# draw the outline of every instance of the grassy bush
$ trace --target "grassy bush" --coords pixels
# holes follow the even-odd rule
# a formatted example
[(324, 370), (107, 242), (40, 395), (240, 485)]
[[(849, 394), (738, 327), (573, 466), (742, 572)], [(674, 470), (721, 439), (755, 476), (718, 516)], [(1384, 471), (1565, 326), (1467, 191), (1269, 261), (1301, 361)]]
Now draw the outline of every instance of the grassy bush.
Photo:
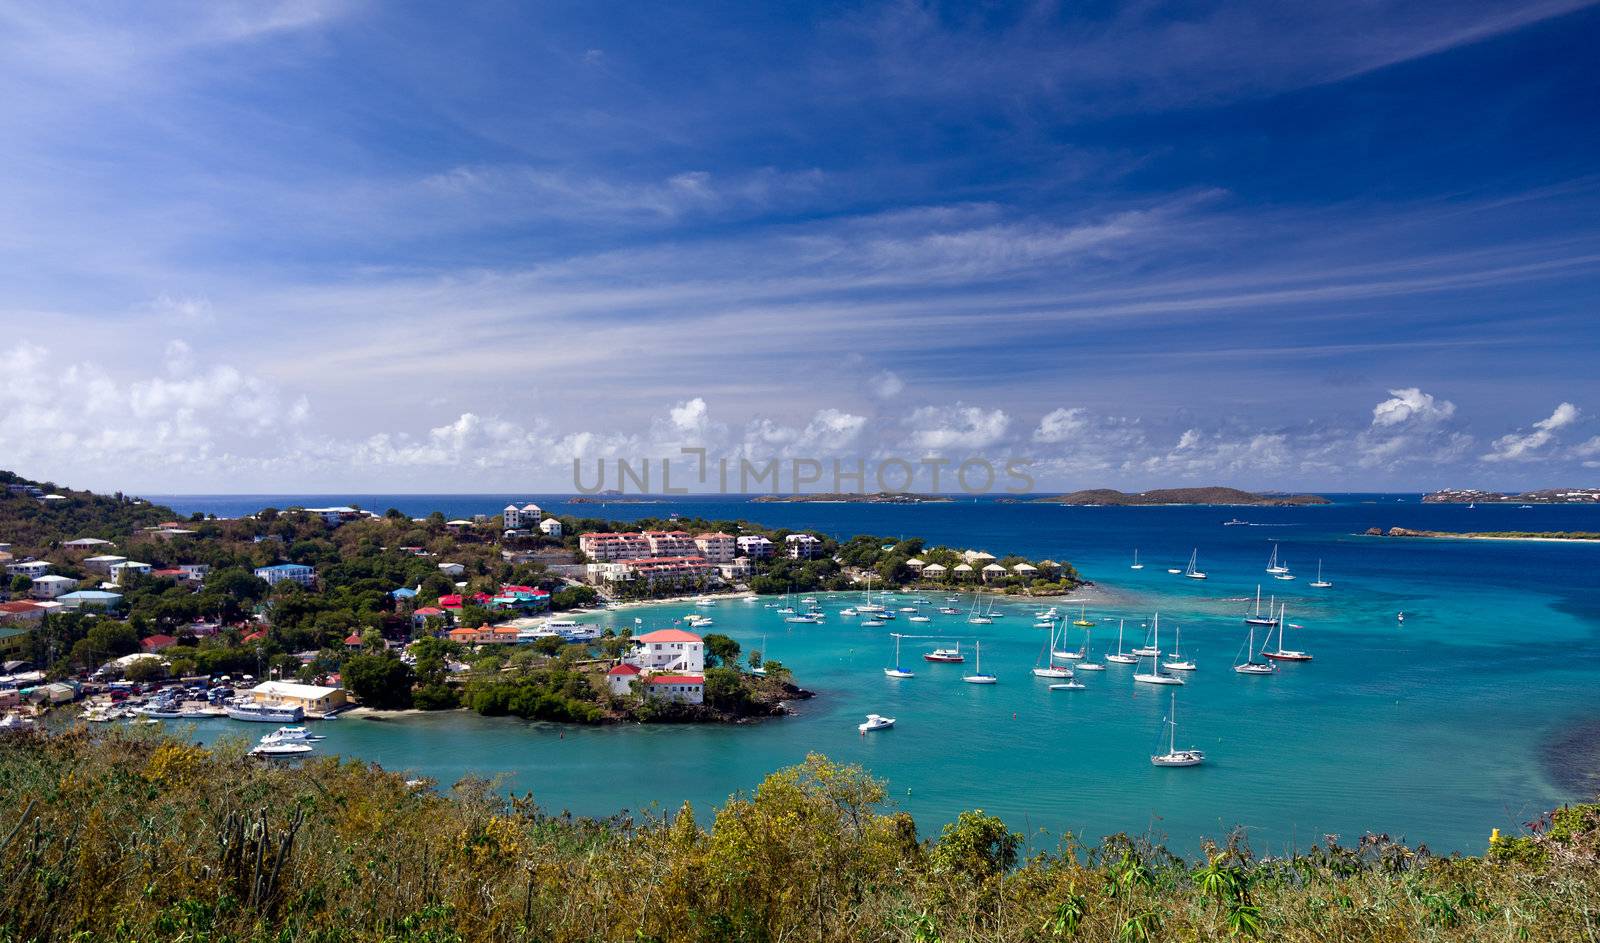
[(1376, 837), (1287, 859), (1258, 859), (1237, 842), (1210, 848), (1198, 863), (1119, 835), (1089, 850), (1065, 838), (1055, 851), (1018, 860), (1021, 838), (982, 812), (965, 813), (934, 842), (920, 839), (909, 816), (883, 810), (884, 787), (859, 770), (816, 758), (769, 776), (752, 795), (733, 797), (704, 829), (687, 808), (674, 816), (588, 820), (546, 814), (529, 797), (505, 797), (484, 780), (464, 780), (447, 793), (409, 787), (401, 776), (337, 758), (316, 758), (297, 768), (249, 760), (243, 741), (210, 749), (121, 729), (107, 733), (21, 734), (0, 741), (0, 940), (373, 941), (935, 941), (1144, 940), (1423, 941), (1595, 940), (1600, 883), (1596, 860), (1597, 807), (1565, 809), (1528, 837), (1502, 842), (1485, 858), (1439, 859)]

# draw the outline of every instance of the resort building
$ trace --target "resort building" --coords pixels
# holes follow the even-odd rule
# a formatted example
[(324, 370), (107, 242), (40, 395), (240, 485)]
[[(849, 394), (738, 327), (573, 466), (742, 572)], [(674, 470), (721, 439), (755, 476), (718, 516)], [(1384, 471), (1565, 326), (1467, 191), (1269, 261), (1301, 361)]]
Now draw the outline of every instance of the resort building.
[(748, 578), (753, 573), (753, 566), (749, 558), (737, 557), (730, 562), (714, 565), (715, 569), (720, 576), (730, 581)]
[(485, 625), (473, 628), (461, 627), (450, 630), (446, 635), (450, 640), (462, 644), (516, 644), (519, 640), (519, 633), (516, 627)]
[(588, 564), (586, 571), (589, 582), (620, 582), (641, 579), (651, 586), (664, 582), (682, 582), (703, 579), (711, 573), (711, 564), (702, 556), (681, 557), (653, 557)]
[(738, 549), (737, 542), (733, 536), (721, 532), (700, 534), (694, 538), (694, 544), (699, 554), (713, 564), (729, 563), (735, 559)]
[(269, 681), (259, 684), (246, 693), (256, 703), (286, 704), (300, 707), (309, 714), (330, 712), (347, 704), (347, 693), (341, 688), (327, 687), (280, 681)]
[(906, 561), (906, 565), (914, 573), (920, 575), (926, 565), (925, 561), (919, 558), (914, 557)]
[(437, 564), (438, 570), (447, 577), (458, 577), (464, 575), (465, 569), (464, 565), (452, 562), (445, 562)]
[(314, 568), (304, 565), (286, 563), (254, 569), (254, 575), (273, 586), (285, 581), (292, 582), (309, 587), (314, 585), (316, 577)]
[(631, 692), (633, 682), (641, 676), (641, 670), (633, 665), (624, 663), (612, 667), (607, 673), (607, 683), (609, 692), (616, 696), (625, 696)]
[(77, 589), (79, 584), (78, 580), (58, 575), (47, 575), (33, 578), (29, 593), (35, 599), (53, 600)]
[(650, 547), (649, 557), (682, 557), (698, 555), (699, 551), (694, 538), (684, 531), (650, 531), (643, 534)]
[(525, 529), (542, 525), (542, 509), (537, 505), (530, 502), (519, 507), (515, 504), (508, 504), (503, 511), (503, 521), (505, 529)]
[(98, 573), (108, 578), (112, 576), (111, 567), (119, 563), (128, 562), (126, 557), (115, 555), (99, 555), (83, 560), (83, 566), (89, 571)]
[(995, 555), (982, 551), (968, 550), (961, 553), (966, 562), (975, 565), (985, 564), (996, 560)]
[(920, 576), (925, 579), (938, 580), (943, 580), (949, 575), (949, 569), (939, 563), (925, 564), (920, 570)]
[(987, 582), (998, 578), (1002, 578), (1006, 576), (1007, 572), (1005, 568), (996, 563), (991, 563), (983, 567), (981, 572), (983, 580)]
[(772, 541), (764, 535), (746, 535), (737, 537), (736, 542), (739, 553), (753, 560), (768, 559), (774, 555), (775, 547)]
[(538, 529), (545, 535), (554, 538), (559, 538), (563, 536), (563, 526), (560, 520), (555, 518), (543, 519), (538, 525)]
[(579, 549), (593, 562), (604, 562), (620, 560), (631, 560), (652, 556), (651, 544), (642, 533), (618, 533), (600, 532), (579, 536)]
[(1019, 577), (1027, 579), (1036, 578), (1039, 572), (1038, 568), (1025, 562), (1017, 564), (1012, 567), (1012, 572)]
[(6, 574), (14, 576), (26, 576), (33, 579), (46, 575), (50, 569), (50, 564), (46, 561), (34, 560), (17, 563), (13, 563), (6, 566)]
[(974, 575), (974, 570), (972, 566), (966, 563), (962, 563), (955, 566), (952, 571), (957, 579), (972, 579)]
[(811, 534), (799, 533), (786, 535), (785, 542), (788, 556), (794, 559), (811, 559), (821, 555), (823, 542)]
[(634, 638), (635, 648), (624, 660), (643, 671), (659, 671), (699, 675), (704, 673), (704, 645), (701, 637), (693, 633), (677, 629), (665, 629), (651, 632)]

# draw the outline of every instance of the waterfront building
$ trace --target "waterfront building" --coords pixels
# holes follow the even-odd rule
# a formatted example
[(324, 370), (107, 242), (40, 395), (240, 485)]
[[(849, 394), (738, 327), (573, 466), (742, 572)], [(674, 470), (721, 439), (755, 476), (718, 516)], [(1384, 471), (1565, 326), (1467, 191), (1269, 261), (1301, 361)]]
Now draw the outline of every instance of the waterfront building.
[(1016, 564), (1012, 568), (1012, 572), (1019, 577), (1026, 579), (1036, 578), (1039, 572), (1038, 568), (1025, 562)]
[(957, 579), (971, 579), (974, 575), (974, 569), (970, 564), (962, 563), (955, 566), (952, 571)]
[(730, 563), (737, 556), (738, 546), (734, 536), (719, 532), (717, 533), (704, 533), (696, 536), (693, 541), (699, 554), (714, 564)]
[(648, 677), (646, 684), (647, 696), (653, 699), (657, 699), (698, 705), (703, 703), (704, 695), (704, 679), (702, 675), (688, 675), (656, 674)]
[(519, 640), (519, 630), (510, 626), (484, 625), (479, 627), (459, 627), (449, 631), (446, 636), (452, 641), (464, 644), (516, 644)]
[(58, 575), (47, 575), (33, 578), (29, 593), (35, 599), (53, 600), (77, 589), (79, 584), (78, 580)]
[(914, 574), (921, 575), (926, 564), (921, 558), (914, 557), (906, 561), (906, 565)]
[(920, 576), (925, 579), (938, 580), (942, 580), (946, 578), (949, 572), (948, 568), (938, 563), (931, 563), (923, 566), (920, 570)]
[(588, 564), (587, 575), (590, 582), (620, 582), (636, 580), (643, 580), (650, 586), (665, 582), (681, 582), (703, 579), (711, 574), (711, 564), (703, 557), (696, 555), (681, 557), (650, 557)]
[(320, 686), (280, 681), (265, 681), (245, 693), (257, 704), (283, 704), (297, 706), (308, 713), (327, 713), (347, 704), (347, 693), (341, 688)]
[(994, 555), (984, 551), (971, 550), (967, 550), (962, 553), (962, 556), (966, 562), (975, 566), (992, 562), (997, 559)]
[(625, 696), (631, 693), (632, 685), (641, 675), (641, 670), (633, 665), (624, 663), (612, 667), (607, 673), (607, 683), (609, 692), (616, 696)]
[(1007, 570), (1002, 566), (996, 563), (990, 563), (982, 568), (982, 575), (983, 581), (988, 582), (994, 579), (1002, 578), (1007, 575)]
[(286, 563), (254, 569), (254, 575), (264, 580), (270, 585), (274, 586), (281, 582), (287, 581), (294, 582), (307, 587), (314, 585), (316, 577), (314, 568), (304, 565)]
[(775, 552), (775, 546), (770, 539), (762, 535), (744, 535), (737, 538), (736, 543), (740, 554), (754, 560), (771, 558)]
[(650, 531), (643, 534), (650, 547), (649, 557), (680, 557), (698, 555), (699, 551), (694, 538), (682, 531)]
[(452, 535), (460, 536), (471, 532), (474, 526), (472, 521), (460, 519), (448, 521), (445, 525), (445, 529)]
[(749, 558), (737, 557), (729, 562), (715, 565), (715, 569), (720, 576), (730, 581), (748, 578), (753, 573), (753, 566)]
[(821, 555), (823, 542), (811, 534), (798, 533), (784, 536), (788, 556), (794, 559), (811, 559)]
[(634, 638), (635, 649), (623, 660), (645, 671), (657, 671), (699, 675), (704, 673), (704, 645), (701, 637), (693, 633), (678, 629), (665, 629), (651, 632)]
[(509, 503), (503, 511), (503, 521), (505, 529), (525, 529), (540, 526), (543, 518), (542, 509), (534, 503), (528, 502), (520, 506)]

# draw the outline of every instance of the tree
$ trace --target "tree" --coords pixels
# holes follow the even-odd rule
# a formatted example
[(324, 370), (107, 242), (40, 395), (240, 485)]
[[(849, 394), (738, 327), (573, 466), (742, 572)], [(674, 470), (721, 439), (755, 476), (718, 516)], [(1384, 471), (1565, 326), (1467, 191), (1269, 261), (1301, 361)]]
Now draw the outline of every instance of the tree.
[(931, 856), (935, 867), (945, 872), (983, 878), (997, 876), (1014, 865), (1023, 835), (1009, 831), (1002, 819), (974, 810), (960, 813), (956, 821), (946, 825)]
[(348, 689), (367, 706), (380, 709), (406, 709), (412, 705), (413, 670), (401, 661), (393, 652), (354, 655), (346, 661), (342, 671), (343, 680)]
[(719, 709), (736, 713), (743, 713), (745, 708), (749, 706), (751, 699), (741, 676), (736, 670), (726, 667), (711, 667), (704, 672), (704, 702)]
[(560, 653), (567, 643), (560, 637), (553, 635), (538, 637), (534, 643), (534, 648), (542, 654), (553, 657)]
[(138, 658), (130, 663), (124, 671), (124, 676), (128, 681), (141, 682), (156, 680), (162, 677), (165, 673), (165, 668), (160, 659), (155, 657)]
[(725, 634), (717, 633), (711, 633), (704, 637), (705, 650), (708, 655), (716, 659), (716, 664), (731, 666), (736, 665), (740, 656), (741, 648), (738, 642)]

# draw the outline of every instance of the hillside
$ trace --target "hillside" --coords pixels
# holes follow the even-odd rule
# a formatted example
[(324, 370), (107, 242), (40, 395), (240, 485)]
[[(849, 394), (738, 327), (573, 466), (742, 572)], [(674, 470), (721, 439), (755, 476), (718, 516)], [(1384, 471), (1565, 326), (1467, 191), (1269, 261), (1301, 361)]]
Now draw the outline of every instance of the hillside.
[(760, 495), (750, 499), (752, 503), (849, 503), (894, 504), (946, 503), (952, 500), (948, 496), (892, 492), (877, 492), (873, 493), (811, 493), (787, 495)]
[(1554, 488), (1516, 493), (1495, 492), (1472, 489), (1447, 489), (1424, 495), (1421, 502), (1444, 504), (1506, 503), (1521, 504), (1587, 504), (1600, 503), (1600, 488)]
[[(122, 544), (139, 529), (178, 519), (172, 509), (120, 494), (104, 495), (66, 488), (51, 482), (30, 481), (8, 471), (0, 470), (0, 542), (10, 542), (16, 555), (41, 555), (58, 541), (89, 537), (109, 540)], [(46, 495), (59, 495), (66, 500), (44, 500), (30, 493), (13, 491), (11, 486), (31, 487)]]
[(1074, 505), (1131, 506), (1182, 505), (1263, 506), (1303, 506), (1329, 504), (1329, 500), (1323, 496), (1304, 494), (1291, 495), (1268, 493), (1254, 493), (1232, 488), (1212, 486), (1208, 487), (1160, 489), (1130, 494), (1111, 489), (1095, 489), (1079, 491), (1064, 495), (1035, 499), (1039, 503), (1052, 503)]

